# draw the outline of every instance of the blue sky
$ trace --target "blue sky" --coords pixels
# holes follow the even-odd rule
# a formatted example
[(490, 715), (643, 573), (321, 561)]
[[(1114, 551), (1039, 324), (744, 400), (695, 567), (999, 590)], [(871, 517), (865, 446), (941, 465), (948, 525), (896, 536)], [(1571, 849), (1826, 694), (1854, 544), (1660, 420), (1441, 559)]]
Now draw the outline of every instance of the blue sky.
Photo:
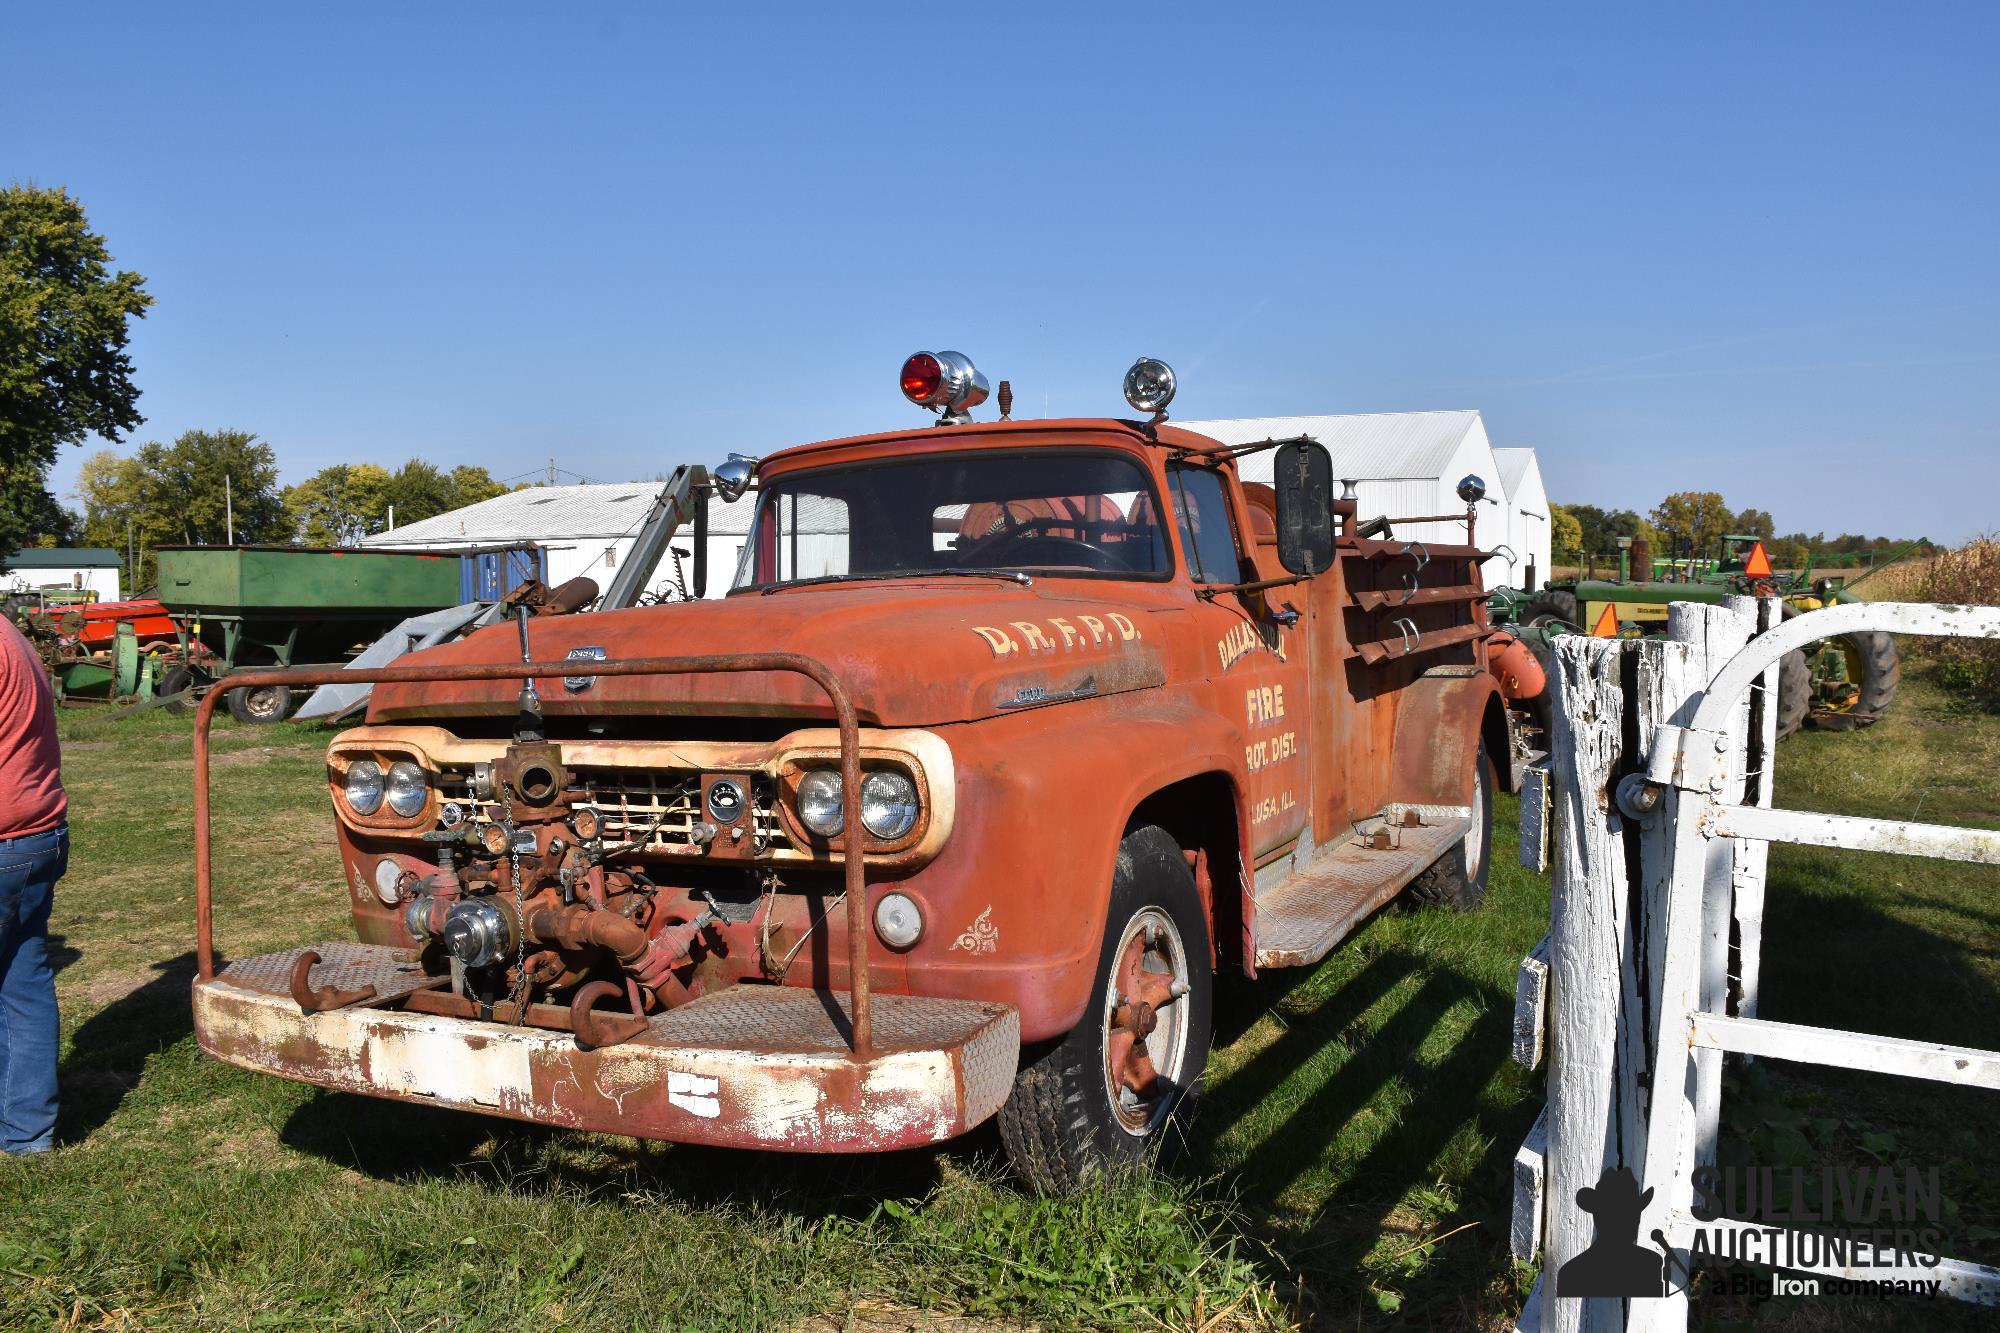
[[(1995, 6), (1214, 6), (1038, 8), (813, 6), (34, 6), (13, 12), (0, 39), (0, 177), (68, 186), (159, 302), (133, 339), (147, 438), (233, 425), (270, 440), (288, 481), (336, 461), (481, 463), (502, 477), (560, 467), (599, 480), (652, 475), (678, 462), (917, 422), (892, 380), (909, 350), (949, 345), (1017, 386), (1019, 415), (1121, 413), (1120, 374), (1142, 352), (1176, 365), (1182, 417), (1479, 407), (1496, 444), (1536, 446), (1556, 499), (1645, 508), (1671, 489), (1720, 488), (1732, 504), (1773, 510), (1781, 530), (1925, 532), (1951, 540), (2000, 526), (2000, 199)], [(53, 481), (66, 492), (84, 450), (70, 450)]]

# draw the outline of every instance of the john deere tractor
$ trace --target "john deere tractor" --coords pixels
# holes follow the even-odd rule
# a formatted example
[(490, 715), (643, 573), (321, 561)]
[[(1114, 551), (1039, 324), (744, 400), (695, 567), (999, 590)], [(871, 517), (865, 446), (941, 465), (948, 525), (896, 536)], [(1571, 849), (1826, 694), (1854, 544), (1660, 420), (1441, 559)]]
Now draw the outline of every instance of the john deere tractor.
[[(1692, 560), (1668, 563), (1667, 578), (1656, 578), (1648, 541), (1638, 537), (1622, 545), (1618, 577), (1556, 581), (1531, 594), (1495, 595), (1494, 620), (1515, 623), (1529, 646), (1543, 652), (1550, 634), (1586, 633), (1602, 637), (1645, 637), (1665, 634), (1670, 602), (1721, 602), (1732, 593), (1779, 597), (1786, 619), (1837, 602), (1858, 600), (1851, 588), (1812, 578), (1811, 567), (1786, 577), (1775, 574), (1757, 536), (1730, 533), (1721, 538), (1718, 558), (1705, 569)], [(1781, 739), (1808, 723), (1827, 729), (1848, 729), (1873, 724), (1892, 706), (1899, 684), (1899, 660), (1892, 636), (1876, 632), (1859, 632), (1819, 642), (1787, 655), (1781, 664), (1777, 730)], [(1868, 572), (1873, 574), (1921, 543), (1915, 543)]]

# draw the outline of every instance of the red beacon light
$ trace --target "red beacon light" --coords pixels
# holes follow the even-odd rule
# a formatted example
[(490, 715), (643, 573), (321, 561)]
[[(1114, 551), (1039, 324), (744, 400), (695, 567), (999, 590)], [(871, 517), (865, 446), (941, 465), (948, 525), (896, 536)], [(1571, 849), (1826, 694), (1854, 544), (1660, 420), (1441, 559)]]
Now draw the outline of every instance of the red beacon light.
[(918, 351), (904, 362), (900, 375), (901, 392), (914, 404), (940, 413), (939, 425), (961, 424), (969, 419), (968, 410), (986, 401), (989, 391), (988, 382), (964, 354), (948, 350), (935, 353)]

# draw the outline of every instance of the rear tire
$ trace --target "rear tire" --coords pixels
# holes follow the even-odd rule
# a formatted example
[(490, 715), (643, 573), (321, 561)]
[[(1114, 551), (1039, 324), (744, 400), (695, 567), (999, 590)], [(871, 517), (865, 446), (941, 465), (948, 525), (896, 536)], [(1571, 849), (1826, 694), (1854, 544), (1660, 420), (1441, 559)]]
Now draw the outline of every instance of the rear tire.
[(226, 697), (226, 705), (232, 717), (240, 722), (252, 724), (267, 724), (282, 721), (290, 714), (294, 699), (293, 691), (289, 686), (270, 685), (255, 687), (241, 687), (231, 690)]
[(1477, 753), (1472, 815), (1473, 826), (1464, 839), (1411, 882), (1406, 891), (1412, 901), (1423, 905), (1447, 907), (1458, 912), (1471, 912), (1483, 903), (1490, 873), (1494, 777), (1491, 763), (1482, 742)]
[(1812, 701), (1811, 670), (1804, 651), (1794, 650), (1784, 656), (1780, 664), (1777, 708), (1776, 737), (1781, 741), (1800, 730), (1809, 715)]
[[(1821, 706), (1815, 682), (1807, 679), (1808, 710), (1816, 727), (1831, 730), (1849, 730), (1873, 725), (1893, 704), (1900, 687), (1900, 660), (1893, 636), (1885, 632), (1859, 631), (1838, 637), (1835, 642), (1844, 656), (1848, 683), (1857, 690), (1846, 707)], [(1783, 605), (1782, 618), (1789, 619), (1806, 613), (1788, 603)]]
[(1032, 1186), (1043, 1193), (1063, 1193), (1104, 1172), (1138, 1168), (1179, 1147), (1191, 1119), (1211, 1037), (1213, 983), (1209, 934), (1191, 872), (1177, 842), (1161, 828), (1147, 825), (1130, 831), (1120, 844), (1095, 981), (1085, 1015), (1068, 1035), (1022, 1066), (997, 1122), (1012, 1167)]
[(1552, 625), (1578, 632), (1583, 632), (1581, 605), (1576, 595), (1570, 591), (1551, 588), (1536, 594), (1525, 603), (1520, 611), (1519, 622), (1522, 626)]

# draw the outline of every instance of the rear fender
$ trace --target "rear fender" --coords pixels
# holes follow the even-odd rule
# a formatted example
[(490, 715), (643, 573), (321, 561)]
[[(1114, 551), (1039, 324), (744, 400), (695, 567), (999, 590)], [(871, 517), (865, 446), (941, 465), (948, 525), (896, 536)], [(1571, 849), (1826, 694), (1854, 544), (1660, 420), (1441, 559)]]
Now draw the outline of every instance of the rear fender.
[(1413, 805), (1467, 806), (1472, 802), (1475, 760), (1482, 740), (1487, 741), (1490, 755), (1496, 755), (1495, 771), (1505, 775), (1507, 750), (1503, 702), (1493, 676), (1482, 670), (1443, 668), (1422, 676), (1408, 686), (1399, 702), (1390, 801)]

